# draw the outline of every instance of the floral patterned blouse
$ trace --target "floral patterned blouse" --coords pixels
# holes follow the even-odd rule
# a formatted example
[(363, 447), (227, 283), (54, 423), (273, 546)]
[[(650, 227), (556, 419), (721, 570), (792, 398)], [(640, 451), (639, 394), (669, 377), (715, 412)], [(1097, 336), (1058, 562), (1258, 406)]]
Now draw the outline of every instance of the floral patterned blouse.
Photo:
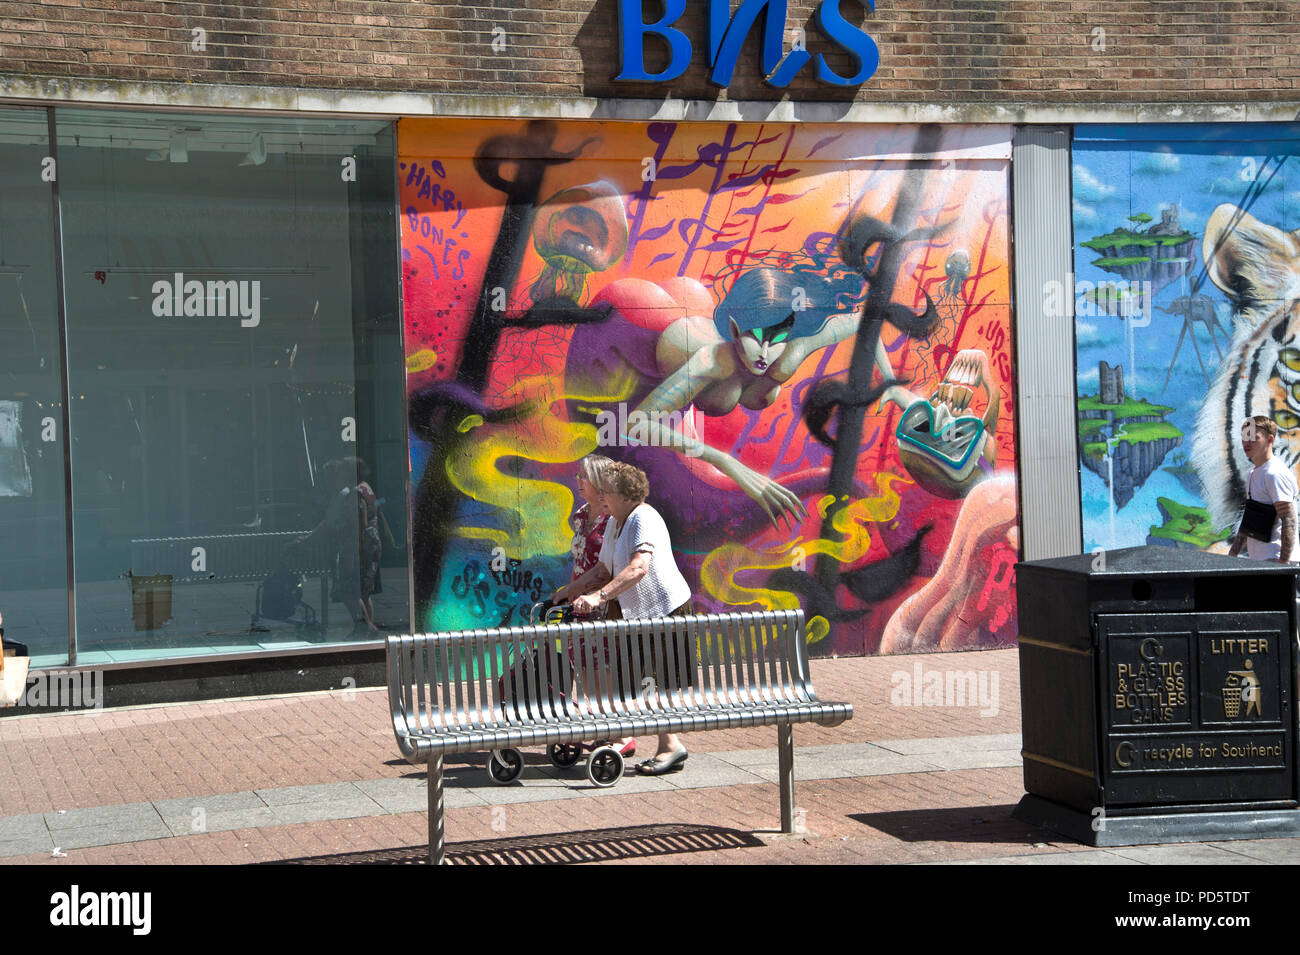
[(574, 532), (574, 536), (571, 549), (573, 556), (573, 569), (570, 581), (576, 580), (593, 567), (598, 562), (606, 528), (610, 520), (610, 514), (599, 514), (592, 518), (589, 504), (583, 504), (570, 519), (570, 525)]

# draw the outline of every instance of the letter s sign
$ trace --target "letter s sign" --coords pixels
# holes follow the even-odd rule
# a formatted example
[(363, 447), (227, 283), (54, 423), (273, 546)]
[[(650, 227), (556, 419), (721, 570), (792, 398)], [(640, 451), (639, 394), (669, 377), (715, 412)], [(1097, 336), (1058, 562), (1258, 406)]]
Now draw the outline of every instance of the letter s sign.
[[(847, 51), (859, 64), (858, 72), (850, 77), (841, 77), (830, 69), (823, 55), (819, 54), (816, 59), (816, 77), (819, 81), (835, 86), (846, 87), (860, 85), (875, 73), (879, 64), (879, 52), (877, 44), (869, 35), (848, 23), (839, 11), (840, 0), (823, 0), (816, 13), (816, 19), (819, 27), (833, 43)], [(874, 0), (863, 0), (871, 12), (875, 11)]]

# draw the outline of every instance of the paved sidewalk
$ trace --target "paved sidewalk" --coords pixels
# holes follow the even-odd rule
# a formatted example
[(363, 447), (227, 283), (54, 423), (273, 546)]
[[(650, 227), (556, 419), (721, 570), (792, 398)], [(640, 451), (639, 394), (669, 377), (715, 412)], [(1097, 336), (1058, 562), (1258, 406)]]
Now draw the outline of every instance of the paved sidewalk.
[[(1174, 861), (1272, 865), (1300, 861), (1300, 839), (1102, 850), (1083, 847), (1014, 821), (1009, 816), (1021, 794), (1017, 653), (1010, 651), (815, 661), (811, 669), (820, 696), (854, 702), (855, 719), (839, 727), (795, 727), (799, 835), (781, 836), (778, 829), (775, 731), (763, 728), (692, 734), (686, 771), (659, 779), (629, 775), (611, 790), (594, 789), (580, 769), (556, 771), (540, 752), (530, 753), (522, 780), (505, 788), (488, 782), (483, 754), (448, 763), (446, 828), (450, 861), (470, 864), (535, 862), (852, 863), (1151, 864)], [(242, 863), (295, 861), (327, 864), (423, 861), (426, 853), (425, 774), (398, 757), (383, 690), (363, 690), (0, 719), (0, 863)], [(972, 671), (987, 690), (969, 706), (918, 706), (902, 683), (934, 670)]]
[[(22, 815), (0, 819), (0, 858), (213, 832), (424, 811), (427, 805), (427, 788), (423, 774), (402, 777), (286, 787)], [(834, 744), (800, 749), (796, 769), (797, 781), (934, 772), (943, 770), (1019, 766), (1019, 736), (1008, 734), (982, 737)], [(532, 754), (521, 784), (502, 788), (488, 780), (482, 759), (449, 770), (445, 804), (448, 808), (488, 808), (596, 795), (581, 766), (561, 771)], [(686, 772), (658, 778), (629, 774), (617, 785), (619, 795), (761, 784), (779, 779), (776, 748), (693, 753)]]

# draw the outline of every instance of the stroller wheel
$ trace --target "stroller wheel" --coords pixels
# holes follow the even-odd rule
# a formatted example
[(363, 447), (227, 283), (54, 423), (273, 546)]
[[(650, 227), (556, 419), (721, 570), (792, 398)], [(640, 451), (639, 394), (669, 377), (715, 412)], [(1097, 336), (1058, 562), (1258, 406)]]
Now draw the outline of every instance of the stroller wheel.
[(623, 776), (625, 765), (623, 756), (612, 746), (601, 746), (594, 751), (588, 759), (587, 768), (587, 775), (592, 784), (601, 788), (613, 787)]
[(519, 750), (512, 748), (507, 748), (499, 750), (493, 750), (490, 755), (487, 766), (487, 770), (490, 777), (495, 783), (503, 785), (513, 782), (520, 776), (523, 766), (523, 758)]
[(580, 743), (554, 743), (549, 748), (548, 753), (551, 763), (558, 768), (569, 768), (575, 765), (581, 758), (582, 749)]

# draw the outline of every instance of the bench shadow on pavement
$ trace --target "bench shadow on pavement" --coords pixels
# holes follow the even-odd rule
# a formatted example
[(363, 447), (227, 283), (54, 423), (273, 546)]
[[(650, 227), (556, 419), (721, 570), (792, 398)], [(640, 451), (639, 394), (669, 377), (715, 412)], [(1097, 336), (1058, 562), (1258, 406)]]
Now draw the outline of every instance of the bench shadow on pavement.
[(1027, 841), (1061, 841), (1062, 837), (1011, 818), (1015, 805), (995, 805), (849, 814), (848, 818), (904, 842), (949, 842), (958, 843), (1023, 844)]
[[(446, 863), (462, 865), (505, 865), (570, 864), (648, 858), (711, 851), (760, 847), (767, 844), (750, 832), (714, 826), (690, 824), (658, 824), (494, 839), (447, 844)], [(261, 864), (360, 865), (392, 864), (427, 864), (429, 850), (424, 845), (387, 849), (308, 857)]]

